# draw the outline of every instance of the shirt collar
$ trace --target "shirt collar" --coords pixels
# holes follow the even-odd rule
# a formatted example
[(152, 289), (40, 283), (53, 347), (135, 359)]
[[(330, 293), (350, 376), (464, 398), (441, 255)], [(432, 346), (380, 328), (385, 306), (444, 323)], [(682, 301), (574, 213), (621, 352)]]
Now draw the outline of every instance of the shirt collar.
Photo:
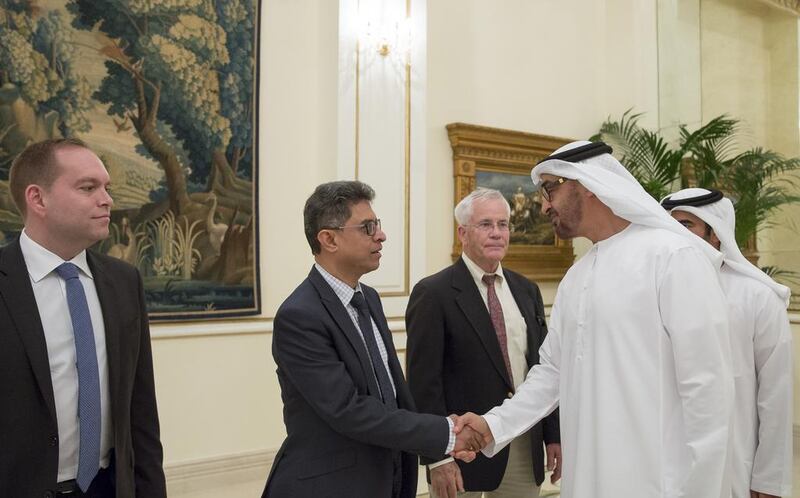
[(346, 283), (337, 278), (324, 269), (321, 265), (315, 263), (315, 267), (329, 285), (345, 307), (349, 305), (355, 292), (360, 292), (362, 291), (360, 283), (359, 281), (354, 289)]
[(487, 273), (482, 269), (464, 253), (462, 251), (462, 258), (464, 261), (466, 266), (473, 278), (477, 282), (481, 282), (484, 275), (497, 275), (497, 281), (502, 282), (504, 278), (501, 262), (498, 262), (498, 267), (494, 273)]
[[(30, 238), (23, 228), (19, 238), (20, 247), (27, 267), (28, 272), (33, 281), (37, 283), (66, 261), (42, 246)], [(83, 274), (92, 279), (93, 277), (88, 264), (86, 250), (84, 250), (69, 261), (77, 266)]]

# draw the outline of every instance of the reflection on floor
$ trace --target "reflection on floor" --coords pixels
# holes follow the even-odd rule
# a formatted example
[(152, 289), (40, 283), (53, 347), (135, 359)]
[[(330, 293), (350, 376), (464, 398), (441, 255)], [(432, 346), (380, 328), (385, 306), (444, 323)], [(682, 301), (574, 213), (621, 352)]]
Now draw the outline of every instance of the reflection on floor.
[[(262, 469), (251, 469), (240, 472), (230, 472), (223, 475), (209, 476), (202, 479), (202, 485), (198, 485), (197, 481), (191, 482), (168, 482), (168, 497), (173, 498), (218, 498), (222, 496), (226, 498), (257, 498), (261, 495), (269, 468)], [(784, 497), (787, 498), (800, 498), (800, 449), (798, 443), (800, 438), (796, 436), (795, 441), (794, 476), (794, 497)], [(548, 476), (545, 484), (542, 488), (541, 496), (549, 498), (555, 498), (559, 496), (557, 487), (550, 485)], [(428, 498), (428, 493), (420, 493), (417, 498)], [(419, 488), (424, 491), (424, 485)]]

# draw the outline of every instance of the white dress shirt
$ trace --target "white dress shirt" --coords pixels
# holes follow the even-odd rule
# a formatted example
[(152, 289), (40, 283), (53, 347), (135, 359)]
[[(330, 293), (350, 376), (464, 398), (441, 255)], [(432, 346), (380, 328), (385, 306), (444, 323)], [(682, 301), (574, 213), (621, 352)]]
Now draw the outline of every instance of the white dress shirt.
[[(57, 418), (59, 447), (58, 482), (74, 479), (77, 475), (79, 454), (78, 383), (78, 377), (73, 330), (66, 297), (66, 283), (54, 270), (65, 261), (31, 239), (24, 231), (20, 234), (20, 246), (30, 278), (46, 341)], [(104, 324), (100, 303), (87, 260), (86, 251), (82, 252), (69, 261), (79, 268), (79, 279), (84, 288), (92, 322), (98, 363), (101, 403), (101, 442), (99, 467), (107, 467), (109, 463), (109, 452), (112, 445), (112, 439), (108, 369)]]

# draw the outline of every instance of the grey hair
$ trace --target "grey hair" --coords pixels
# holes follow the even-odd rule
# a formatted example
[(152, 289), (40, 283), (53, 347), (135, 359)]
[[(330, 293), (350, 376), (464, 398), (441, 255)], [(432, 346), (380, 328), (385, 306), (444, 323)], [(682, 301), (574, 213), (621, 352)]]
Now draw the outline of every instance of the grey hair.
[(505, 206), (509, 217), (510, 217), (511, 208), (507, 200), (500, 191), (493, 189), (480, 187), (471, 192), (460, 201), (456, 206), (454, 210), (454, 216), (459, 225), (464, 226), (468, 225), (474, 210), (474, 203), (477, 201), (498, 200), (502, 201)]

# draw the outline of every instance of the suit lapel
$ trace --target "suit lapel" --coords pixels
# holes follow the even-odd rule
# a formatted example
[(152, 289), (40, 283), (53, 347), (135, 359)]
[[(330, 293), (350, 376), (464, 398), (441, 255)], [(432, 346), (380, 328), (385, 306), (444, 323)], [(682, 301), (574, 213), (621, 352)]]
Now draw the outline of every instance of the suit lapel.
[(118, 366), (122, 364), (120, 355), (121, 347), (121, 326), (119, 314), (116, 308), (126, 299), (130, 299), (130, 295), (120, 293), (119, 289), (114, 280), (109, 276), (104, 263), (92, 252), (87, 250), (87, 258), (92, 274), (103, 316), (105, 335), (108, 374), (109, 378), (109, 394), (111, 401), (112, 415), (116, 415), (118, 410), (116, 393), (122, 392), (120, 385), (120, 374)]
[(45, 336), (26, 265), (17, 239), (4, 249), (0, 258), (0, 295), (5, 302), (8, 313), (11, 318), (24, 346), (36, 380), (52, 419), (56, 421), (56, 414), (49, 360)]
[(311, 283), (317, 290), (321, 298), (322, 303), (345, 336), (350, 343), (357, 356), (367, 383), (369, 393), (380, 398), (379, 390), (363, 340), (351, 319), (346, 309), (333, 290), (318, 271), (313, 266), (308, 278)]
[(456, 292), (455, 300), (471, 325), (473, 330), (477, 334), (494, 366), (497, 371), (506, 383), (510, 390), (513, 390), (500, 347), (499, 342), (486, 306), (465, 263), (460, 259), (454, 264), (452, 285)]

